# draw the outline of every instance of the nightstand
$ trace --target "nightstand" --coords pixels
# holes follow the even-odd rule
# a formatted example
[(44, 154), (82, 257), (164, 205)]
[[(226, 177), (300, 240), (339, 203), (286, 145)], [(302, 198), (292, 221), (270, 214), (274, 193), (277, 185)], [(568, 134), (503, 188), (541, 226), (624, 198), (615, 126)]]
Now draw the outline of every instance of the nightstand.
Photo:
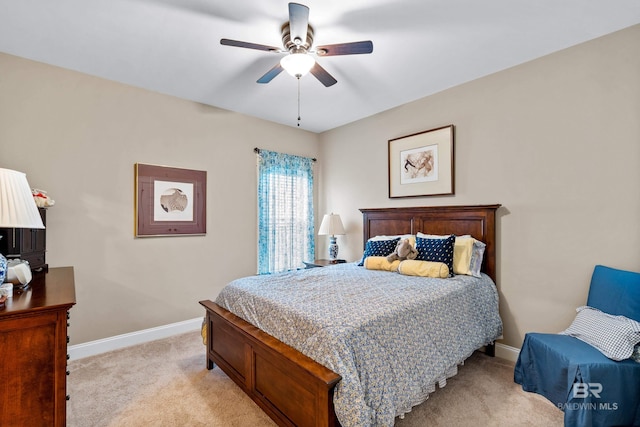
[(0, 365), (2, 388), (0, 395), (0, 425), (61, 427), (66, 425), (67, 377), (67, 355), (69, 311), (75, 302), (74, 272), (73, 267), (59, 267), (36, 273), (26, 290), (15, 291), (12, 298), (7, 299), (5, 306), (0, 312), (0, 342), (2, 346), (0, 353)]
[(332, 260), (326, 259), (317, 259), (312, 262), (304, 261), (305, 267), (305, 269), (308, 269), (318, 267), (323, 267), (335, 264), (344, 263), (347, 261), (343, 259)]

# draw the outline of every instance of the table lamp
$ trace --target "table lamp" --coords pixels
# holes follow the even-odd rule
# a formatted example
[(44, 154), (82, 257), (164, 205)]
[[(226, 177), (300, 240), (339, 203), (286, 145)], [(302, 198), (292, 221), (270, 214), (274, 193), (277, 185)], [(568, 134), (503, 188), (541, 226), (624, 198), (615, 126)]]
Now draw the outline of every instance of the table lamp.
[(345, 231), (339, 215), (331, 213), (332, 214), (325, 214), (319, 229), (318, 235), (330, 235), (329, 254), (329, 261), (336, 261), (338, 256), (338, 247), (335, 235), (344, 235)]
[[(39, 213), (25, 174), (14, 170), (0, 168), (0, 228), (45, 228)], [(4, 282), (6, 276), (7, 264), (6, 258), (0, 253), (0, 284)]]

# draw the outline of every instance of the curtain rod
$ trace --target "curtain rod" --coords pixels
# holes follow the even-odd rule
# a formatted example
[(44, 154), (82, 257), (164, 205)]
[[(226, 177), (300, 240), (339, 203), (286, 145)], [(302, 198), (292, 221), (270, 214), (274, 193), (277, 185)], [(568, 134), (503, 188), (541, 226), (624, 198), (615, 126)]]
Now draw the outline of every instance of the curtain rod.
[[(252, 150), (257, 154), (259, 154), (261, 150), (262, 149), (260, 149), (256, 147)], [(315, 158), (310, 159), (314, 162), (315, 162), (318, 160)]]

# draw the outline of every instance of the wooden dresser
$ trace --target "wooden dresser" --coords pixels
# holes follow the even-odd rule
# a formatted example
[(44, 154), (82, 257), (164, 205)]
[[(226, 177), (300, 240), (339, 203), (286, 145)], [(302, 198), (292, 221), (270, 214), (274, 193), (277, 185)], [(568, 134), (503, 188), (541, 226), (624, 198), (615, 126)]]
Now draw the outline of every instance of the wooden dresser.
[(32, 281), (25, 291), (14, 291), (13, 297), (7, 300), (4, 307), (0, 307), (0, 426), (62, 426), (66, 424), (67, 331), (69, 310), (75, 303), (74, 272), (72, 267), (50, 268), (48, 272), (35, 273)]

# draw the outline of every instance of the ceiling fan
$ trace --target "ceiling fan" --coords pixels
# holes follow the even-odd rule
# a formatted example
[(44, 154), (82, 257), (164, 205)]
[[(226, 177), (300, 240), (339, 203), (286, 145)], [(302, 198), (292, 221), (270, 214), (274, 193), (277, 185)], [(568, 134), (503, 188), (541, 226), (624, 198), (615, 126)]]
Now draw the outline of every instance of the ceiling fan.
[(364, 41), (318, 46), (312, 50), (314, 32), (313, 28), (309, 23), (309, 7), (296, 3), (289, 3), (289, 21), (282, 26), (282, 38), (283, 48), (228, 39), (224, 38), (219, 41), (222, 45), (239, 47), (276, 53), (288, 53), (277, 64), (258, 79), (257, 83), (267, 84), (284, 70), (298, 79), (309, 72), (313, 75), (326, 87), (332, 86), (338, 81), (316, 62), (313, 55), (321, 56), (330, 56), (360, 54), (370, 54), (373, 50), (373, 43), (369, 41)]

